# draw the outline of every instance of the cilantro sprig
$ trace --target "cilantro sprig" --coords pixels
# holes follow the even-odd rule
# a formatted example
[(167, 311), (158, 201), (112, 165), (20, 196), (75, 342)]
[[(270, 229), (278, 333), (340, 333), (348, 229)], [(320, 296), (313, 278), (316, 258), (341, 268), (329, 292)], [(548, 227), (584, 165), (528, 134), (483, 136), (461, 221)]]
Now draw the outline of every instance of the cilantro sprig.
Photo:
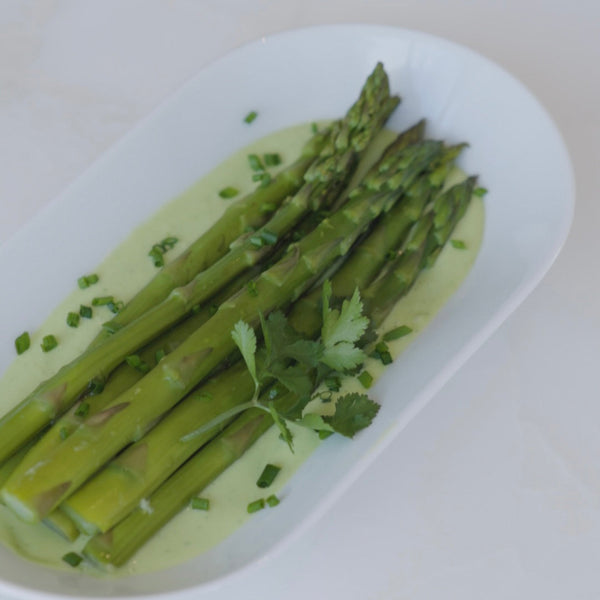
[[(246, 322), (240, 321), (235, 325), (232, 336), (241, 353), (255, 384), (253, 404), (269, 411), (283, 438), (293, 451), (293, 435), (287, 423), (292, 422), (318, 431), (335, 432), (351, 438), (359, 431), (370, 424), (380, 407), (364, 394), (348, 394), (337, 399), (334, 415), (322, 416), (313, 412), (304, 412), (318, 383), (353, 371), (364, 362), (366, 355), (358, 345), (369, 324), (369, 319), (362, 314), (363, 307), (358, 290), (337, 309), (332, 306), (332, 290), (330, 281), (323, 283), (322, 305), (322, 326), (320, 339), (315, 341), (303, 337), (291, 327), (284, 314), (278, 311), (270, 314), (267, 318), (261, 315), (261, 330), (264, 343), (259, 349), (255, 332)], [(299, 398), (293, 410), (284, 415), (278, 412), (275, 400), (270, 400), (263, 406), (259, 401), (260, 394), (273, 380)]]
[[(351, 298), (343, 301), (339, 309), (333, 306), (331, 283), (327, 281), (323, 284), (322, 299), (322, 323), (321, 334), (318, 340), (307, 339), (295, 330), (281, 311), (275, 311), (266, 316), (260, 314), (260, 332), (263, 340), (260, 346), (255, 330), (242, 319), (234, 325), (231, 335), (240, 352), (254, 383), (254, 393), (252, 399), (233, 408), (182, 438), (186, 442), (248, 408), (259, 408), (269, 413), (289, 447), (293, 452), (293, 435), (289, 425), (292, 423), (315, 430), (324, 436), (336, 432), (351, 439), (356, 433), (371, 424), (380, 407), (365, 394), (351, 393), (336, 398), (334, 414), (323, 416), (306, 409), (313, 398), (319, 396), (313, 393), (320, 383), (325, 383), (331, 392), (339, 390), (339, 384), (332, 387), (328, 382), (338, 382), (341, 377), (355, 372), (367, 357), (358, 345), (367, 330), (369, 319), (363, 315), (363, 305), (357, 289)], [(283, 413), (278, 410), (277, 398), (285, 391), (293, 393), (296, 398), (294, 405)]]

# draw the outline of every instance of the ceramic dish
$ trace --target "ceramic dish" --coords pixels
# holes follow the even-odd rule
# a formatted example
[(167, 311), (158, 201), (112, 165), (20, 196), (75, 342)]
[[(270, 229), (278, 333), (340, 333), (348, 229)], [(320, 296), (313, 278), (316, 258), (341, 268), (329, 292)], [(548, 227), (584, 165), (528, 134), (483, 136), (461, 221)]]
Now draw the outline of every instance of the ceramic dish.
[[(12, 336), (13, 321), (36, 322), (65, 296), (74, 277), (100, 261), (135, 225), (235, 150), (272, 131), (296, 123), (336, 117), (345, 110), (377, 60), (384, 63), (394, 91), (404, 99), (389, 125), (397, 131), (426, 116), (429, 134), (453, 142), (468, 140), (470, 145), (460, 164), (468, 173), (478, 173), (487, 189), (485, 237), (477, 262), (458, 292), (379, 382), (373, 392), (383, 408), (372, 426), (351, 442), (339, 438), (323, 445), (294, 477), (278, 510), (250, 521), (219, 546), (192, 561), (155, 574), (111, 580), (91, 579), (74, 573), (59, 573), (29, 564), (0, 547), (0, 593), (21, 598), (159, 596), (172, 599), (197, 596), (199, 591), (237, 574), (265, 560), (322, 514), (538, 283), (555, 258), (566, 237), (572, 218), (574, 187), (569, 159), (559, 133), (542, 107), (523, 86), (503, 70), (468, 49), (425, 34), (392, 28), (359, 25), (318, 27), (274, 35), (238, 49), (203, 70), (78, 179), (62, 195), (0, 249), (0, 265), (5, 289), (20, 291), (0, 297), (3, 333)], [(250, 106), (269, 116), (249, 128), (239, 121)], [(0, 371), (12, 360), (12, 349), (3, 344)], [(6, 319), (18, 301), (19, 319)], [(34, 269), (37, 277), (26, 276)]]

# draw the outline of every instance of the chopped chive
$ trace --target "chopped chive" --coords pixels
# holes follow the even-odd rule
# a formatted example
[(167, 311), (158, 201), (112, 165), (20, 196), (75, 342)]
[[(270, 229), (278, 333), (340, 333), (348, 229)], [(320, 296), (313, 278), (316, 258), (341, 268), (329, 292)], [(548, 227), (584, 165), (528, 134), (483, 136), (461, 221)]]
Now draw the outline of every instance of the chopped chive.
[(365, 369), (357, 378), (361, 384), (365, 389), (369, 389), (372, 386), (373, 382), (373, 378), (371, 374), (367, 371)]
[(265, 245), (273, 245), (277, 243), (278, 238), (276, 234), (266, 229), (263, 229), (260, 234), (260, 236), (262, 240)]
[(133, 368), (142, 373), (146, 373), (150, 371), (149, 365), (145, 362), (137, 355), (130, 355), (126, 357), (125, 356), (125, 360), (129, 366), (133, 367)]
[(272, 494), (266, 498), (266, 502), (270, 508), (271, 507), (277, 506), (280, 502), (279, 498), (276, 495)]
[(267, 187), (270, 183), (272, 179), (271, 175), (268, 173), (264, 173), (263, 177), (262, 177), (260, 186), (263, 187)]
[(478, 187), (473, 190), (473, 195), (478, 196), (476, 197), (481, 197), (485, 196), (488, 192), (488, 190), (486, 188), (482, 187)]
[(164, 266), (164, 259), (163, 254), (160, 248), (156, 245), (154, 245), (148, 254), (151, 258), (155, 267), (160, 267)]
[(250, 124), (257, 118), (258, 114), (256, 111), (252, 111), (248, 113), (244, 119), (244, 122), (248, 124)]
[(238, 195), (240, 191), (236, 188), (231, 186), (227, 186), (219, 191), (218, 194), (221, 198), (226, 199), (230, 199)]
[(155, 352), (155, 362), (158, 364), (166, 355), (166, 353), (164, 349), (160, 349)]
[(96, 297), (92, 299), (92, 306), (104, 306), (114, 302), (114, 297), (112, 296), (103, 296), (99, 297)]
[(312, 122), (314, 123), (311, 123), (311, 131), (314, 135), (315, 134), (318, 132), (318, 126), (316, 122)]
[(161, 242), (154, 244), (148, 254), (152, 259), (155, 267), (160, 267), (164, 266), (164, 255), (167, 251), (171, 249), (177, 244), (178, 238), (172, 236), (164, 238)]
[(266, 488), (270, 486), (273, 482), (279, 472), (282, 468), (271, 464), (267, 464), (264, 468), (261, 474), (256, 483), (257, 486), (261, 488)]
[(388, 341), (392, 341), (403, 337), (409, 334), (413, 331), (410, 327), (406, 325), (402, 325), (389, 331), (383, 336), (383, 340), (387, 342)]
[(260, 173), (256, 173), (252, 175), (252, 180), (253, 182), (257, 182), (262, 181), (266, 174), (267, 173), (261, 172)]
[(98, 395), (103, 392), (105, 385), (105, 381), (99, 377), (94, 377), (88, 384), (87, 391), (88, 395)]
[(249, 155), (248, 156), (248, 160), (250, 167), (253, 171), (264, 171), (264, 166), (259, 156), (255, 154), (251, 154)]
[(93, 318), (92, 317), (92, 312), (93, 312), (91, 307), (83, 305), (80, 305), (79, 313), (81, 317), (89, 319)]
[(208, 511), (210, 507), (210, 503), (209, 499), (205, 498), (195, 497), (191, 499), (190, 505), (192, 509), (197, 510), (201, 510)]
[(62, 560), (68, 564), (73, 567), (76, 567), (82, 562), (83, 558), (78, 554), (74, 552), (69, 552), (62, 557)]
[(388, 347), (386, 343), (382, 341), (376, 345), (375, 350), (371, 356), (374, 358), (379, 360), (385, 365), (392, 364), (393, 360)]
[(247, 512), (251, 514), (252, 513), (256, 512), (265, 508), (265, 499), (264, 501), (263, 497), (252, 502), (247, 505)]
[(329, 377), (324, 380), (324, 383), (328, 389), (329, 390), (335, 392), (339, 391), (341, 387), (341, 382), (339, 378), (335, 377)]
[(102, 328), (109, 334), (113, 334), (117, 331), (121, 329), (124, 325), (117, 323), (113, 323), (109, 321), (102, 324)]
[(79, 289), (85, 289), (98, 282), (99, 278), (97, 274), (90, 274), (92, 275), (87, 275), (79, 277), (77, 281)]
[(262, 239), (260, 235), (254, 235), (250, 237), (249, 241), (256, 249), (260, 248), (264, 245)]
[(41, 346), (43, 352), (48, 352), (52, 350), (58, 346), (58, 342), (55, 336), (50, 334), (44, 337), (42, 341)]
[(22, 354), (29, 349), (31, 341), (30, 336), (28, 332), (24, 332), (15, 339), (15, 347), (18, 355)]
[(116, 314), (121, 311), (124, 307), (124, 302), (122, 301), (114, 301), (107, 303), (107, 307), (112, 313)]
[(318, 393), (316, 397), (320, 398), (323, 404), (324, 403), (328, 403), (332, 401), (333, 395), (331, 391), (323, 391)]
[(78, 327), (80, 322), (80, 314), (75, 312), (69, 312), (67, 316), (66, 321), (67, 325), (74, 328)]
[(65, 427), (61, 427), (59, 431), (59, 436), (62, 441), (66, 440), (69, 434), (69, 432), (67, 428)]
[(77, 408), (75, 411), (75, 415), (79, 417), (84, 418), (89, 414), (90, 407), (89, 403), (85, 402), (82, 402)]
[(462, 250), (466, 249), (466, 245), (464, 241), (456, 239), (452, 239), (451, 241), (451, 245), (456, 249), (460, 249)]
[(258, 291), (256, 286), (256, 282), (253, 280), (247, 283), (247, 289), (250, 296), (254, 297), (258, 296)]
[(277, 153), (265, 153), (263, 159), (264, 157), (264, 162), (266, 166), (277, 166), (281, 164), (281, 159), (279, 154)]
[(277, 243), (278, 238), (276, 234), (266, 229), (262, 229), (255, 235), (251, 236), (249, 240), (252, 245), (256, 248), (260, 248), (266, 245), (273, 245)]

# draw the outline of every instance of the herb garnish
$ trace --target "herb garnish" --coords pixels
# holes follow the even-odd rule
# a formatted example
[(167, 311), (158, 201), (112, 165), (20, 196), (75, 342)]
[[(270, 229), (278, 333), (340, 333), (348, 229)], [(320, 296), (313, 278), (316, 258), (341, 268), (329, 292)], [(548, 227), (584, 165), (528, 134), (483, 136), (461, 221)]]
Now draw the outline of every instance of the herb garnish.
[(29, 333), (26, 331), (19, 336), (15, 339), (15, 347), (18, 355), (22, 354), (29, 349), (31, 341)]

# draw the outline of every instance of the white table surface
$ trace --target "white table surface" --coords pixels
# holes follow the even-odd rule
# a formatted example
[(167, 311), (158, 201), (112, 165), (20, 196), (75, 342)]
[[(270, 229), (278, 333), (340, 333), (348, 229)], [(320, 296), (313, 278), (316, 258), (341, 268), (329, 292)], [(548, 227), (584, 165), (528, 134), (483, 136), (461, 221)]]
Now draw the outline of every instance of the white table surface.
[(577, 175), (576, 217), (563, 253), (535, 292), (420, 414), (324, 518), (274, 558), (216, 590), (198, 595), (202, 600), (300, 598), (310, 597), (352, 600), (407, 599), (415, 600), (600, 599), (600, 406), (597, 377), (600, 361), (600, 281), (596, 267), (600, 250), (600, 73), (600, 4), (595, 0), (182, 0), (83, 0), (0, 0), (0, 244), (6, 240), (112, 144), (199, 69), (234, 46), (269, 33), (311, 24), (354, 22), (394, 25), (431, 32), (468, 46), (499, 63), (527, 85), (551, 113), (566, 140)]

